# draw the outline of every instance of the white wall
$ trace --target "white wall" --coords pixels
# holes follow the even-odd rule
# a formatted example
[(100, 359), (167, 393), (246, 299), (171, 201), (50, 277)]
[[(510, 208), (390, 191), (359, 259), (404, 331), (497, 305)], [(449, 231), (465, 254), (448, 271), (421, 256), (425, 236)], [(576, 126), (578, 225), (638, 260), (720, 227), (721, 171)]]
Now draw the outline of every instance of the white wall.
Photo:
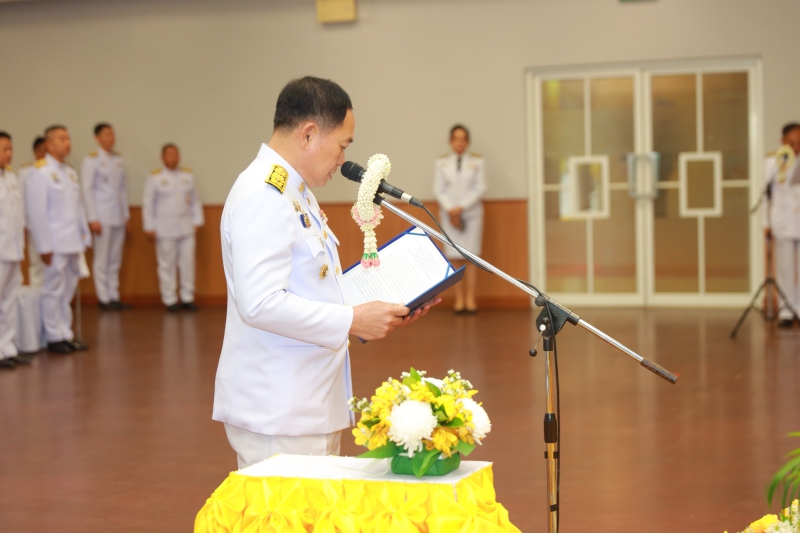
[[(393, 163), (392, 182), (420, 197), (429, 198), (433, 158), (447, 150), (447, 131), (454, 122), (463, 121), (473, 132), (473, 149), (487, 156), (491, 198), (526, 197), (524, 70), (533, 66), (759, 54), (764, 60), (766, 150), (774, 148), (782, 122), (800, 118), (800, 71), (795, 50), (800, 32), (800, 2), (796, 0), (658, 0), (624, 4), (614, 0), (359, 0), (360, 20), (354, 24), (323, 26), (316, 23), (313, 0), (67, 0), (0, 4), (0, 126), (14, 135), (17, 164), (30, 159), (29, 142), (47, 125), (58, 122), (68, 125), (74, 138), (72, 164), (79, 167), (82, 156), (94, 148), (91, 127), (100, 120), (116, 125), (119, 151), (125, 156), (132, 178), (129, 189), (133, 203), (139, 203), (144, 175), (159, 164), (159, 145), (170, 140), (181, 145), (185, 164), (194, 168), (206, 203), (223, 203), (231, 183), (270, 135), (273, 107), (280, 88), (293, 77), (309, 74), (335, 79), (352, 95), (356, 116), (356, 140), (347, 157), (363, 163), (373, 152), (387, 152)], [(355, 186), (339, 178), (317, 193), (323, 201), (349, 201), (355, 199)]]

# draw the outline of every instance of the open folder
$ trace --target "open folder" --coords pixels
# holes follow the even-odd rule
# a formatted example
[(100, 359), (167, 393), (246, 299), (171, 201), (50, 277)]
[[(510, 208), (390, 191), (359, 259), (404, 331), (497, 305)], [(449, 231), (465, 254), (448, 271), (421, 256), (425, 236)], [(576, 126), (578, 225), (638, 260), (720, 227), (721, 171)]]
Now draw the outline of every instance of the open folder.
[(463, 279), (465, 266), (456, 271), (430, 237), (421, 230), (414, 226), (394, 238), (379, 248), (380, 266), (365, 268), (359, 262), (347, 269), (342, 277), (342, 289), (347, 303), (352, 306), (373, 301), (382, 301), (392, 303), (402, 303), (413, 311)]

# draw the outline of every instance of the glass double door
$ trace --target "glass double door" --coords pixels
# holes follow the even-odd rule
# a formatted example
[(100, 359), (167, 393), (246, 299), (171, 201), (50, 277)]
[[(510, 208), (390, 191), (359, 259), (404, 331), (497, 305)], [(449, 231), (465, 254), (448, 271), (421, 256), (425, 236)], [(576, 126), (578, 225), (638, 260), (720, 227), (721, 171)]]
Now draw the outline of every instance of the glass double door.
[(758, 221), (749, 214), (751, 197), (759, 188), (761, 156), (757, 147), (761, 140), (754, 129), (760, 123), (756, 101), (758, 64), (741, 63), (633, 66), (626, 68), (529, 73), (531, 161), (531, 255), (534, 279), (544, 280), (543, 289), (566, 302), (629, 305), (744, 305), (758, 277), (753, 267), (757, 257)]

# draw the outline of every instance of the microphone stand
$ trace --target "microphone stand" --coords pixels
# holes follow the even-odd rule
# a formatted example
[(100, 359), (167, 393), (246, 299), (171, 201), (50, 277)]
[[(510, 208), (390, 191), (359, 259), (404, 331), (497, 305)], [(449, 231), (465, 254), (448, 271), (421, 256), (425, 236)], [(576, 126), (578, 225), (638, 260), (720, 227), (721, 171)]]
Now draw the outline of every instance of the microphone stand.
[[(548, 527), (548, 533), (556, 533), (558, 529), (558, 475), (556, 442), (558, 442), (558, 422), (556, 418), (556, 379), (550, 366), (554, 363), (555, 337), (567, 322), (580, 326), (617, 349), (639, 361), (641, 365), (657, 375), (673, 384), (677, 381), (678, 377), (659, 365), (641, 356), (610, 336), (585, 321), (562, 304), (511, 276), (474, 254), (456, 244), (461, 253), (486, 270), (498, 276), (533, 297), (537, 306), (543, 308), (537, 319), (537, 327), (543, 340), (543, 347), (546, 356), (545, 367), (546, 411), (544, 421), (544, 428), (546, 448), (545, 457), (547, 461)], [(446, 245), (451, 245), (443, 235), (385, 200), (382, 196), (375, 194), (374, 203), (385, 208)], [(535, 348), (529, 351), (530, 356), (536, 356)]]
[[(752, 299), (744, 311), (730, 334), (731, 338), (735, 338), (740, 328), (746, 319), (751, 309), (759, 310), (766, 321), (772, 322), (778, 315), (773, 315), (773, 287), (778, 294), (780, 306), (784, 306), (792, 313), (793, 317), (798, 318), (798, 314), (773, 276), (773, 264), (774, 249), (769, 210), (767, 214), (770, 230), (766, 237), (767, 241), (766, 277), (755, 293)], [(765, 200), (771, 203), (772, 189), (775, 179), (780, 171), (780, 164), (777, 164), (775, 169), (758, 199), (750, 211), (751, 216), (756, 214)], [(756, 307), (756, 303), (762, 291), (766, 291), (766, 304), (763, 310)]]

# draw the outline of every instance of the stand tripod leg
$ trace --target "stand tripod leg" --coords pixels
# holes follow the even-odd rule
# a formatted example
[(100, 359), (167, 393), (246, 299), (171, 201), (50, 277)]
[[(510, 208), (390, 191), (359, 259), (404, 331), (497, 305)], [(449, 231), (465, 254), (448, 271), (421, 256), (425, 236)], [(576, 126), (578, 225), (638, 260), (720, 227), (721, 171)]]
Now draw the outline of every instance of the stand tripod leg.
[(548, 522), (548, 533), (557, 533), (558, 527), (557, 458), (556, 444), (558, 440), (558, 423), (554, 410), (555, 386), (554, 375), (551, 369), (551, 363), (553, 356), (553, 352), (546, 349), (550, 346), (545, 346), (545, 370), (547, 399), (546, 404), (546, 411), (544, 419), (544, 434), (546, 446), (545, 456), (547, 463)]
[(736, 334), (737, 334), (739, 329), (744, 322), (750, 311), (754, 306), (761, 293), (768, 284), (771, 278), (767, 278), (759, 287), (754, 296), (748, 305), (745, 309), (739, 320), (730, 334), (731, 338), (735, 338)]

